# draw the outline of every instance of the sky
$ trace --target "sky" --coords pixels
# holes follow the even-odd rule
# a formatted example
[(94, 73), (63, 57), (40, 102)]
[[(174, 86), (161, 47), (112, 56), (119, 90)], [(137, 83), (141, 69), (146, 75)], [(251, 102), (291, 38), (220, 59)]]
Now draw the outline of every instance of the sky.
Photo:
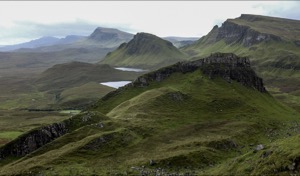
[(130, 33), (145, 32), (151, 33), (161, 37), (171, 36), (192, 37), (200, 37), (207, 34), (215, 25), (221, 25), (227, 18), (236, 18), (243, 14), (253, 14), (295, 19), (300, 20), (300, 1), (0, 1), (0, 45), (7, 45), (19, 43), (39, 38), (45, 36), (63, 37), (69, 35), (78, 35), (87, 36), (91, 34), (96, 27), (103, 27), (116, 28)]

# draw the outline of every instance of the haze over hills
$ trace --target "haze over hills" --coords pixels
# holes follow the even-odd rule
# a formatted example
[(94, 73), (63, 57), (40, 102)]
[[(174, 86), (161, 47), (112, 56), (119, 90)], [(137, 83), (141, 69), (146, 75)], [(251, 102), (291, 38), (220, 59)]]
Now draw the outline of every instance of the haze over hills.
[(109, 64), (115, 66), (129, 67), (149, 69), (153, 69), (158, 68), (172, 64), (177, 62), (185, 60), (186, 55), (178, 50), (171, 42), (162, 39), (154, 35), (146, 33), (137, 33), (132, 40), (127, 43), (124, 43), (118, 47), (115, 51), (108, 53), (104, 59), (99, 63)]
[[(300, 156), (299, 150), (289, 150), (283, 141), (295, 141), (299, 137), (298, 133), (299, 113), (277, 102), (265, 89), (262, 81), (251, 68), (248, 58), (240, 58), (233, 54), (217, 53), (205, 58), (191, 62), (181, 62), (141, 76), (131, 84), (108, 94), (84, 112), (70, 119), (38, 129), (33, 130), (0, 148), (1, 164), (0, 174), (43, 174), (76, 175), (82, 173), (89, 175), (108, 175), (125, 173), (130, 175), (145, 174), (184, 174), (191, 173), (195, 175), (227, 174), (231, 175), (292, 174), (296, 170), (287, 166), (299, 161), (293, 159)], [(299, 145), (299, 141), (293, 144), (293, 148)], [(271, 161), (277, 161), (272, 166)]]
[[(11, 51), (24, 52), (41, 52), (58, 51), (66, 49), (75, 48), (84, 48), (88, 47), (103, 48), (113, 48), (117, 47), (122, 43), (130, 41), (134, 35), (117, 29), (111, 28), (107, 28), (99, 27), (94, 30), (92, 34), (88, 36), (69, 35), (63, 38), (52, 37), (50, 36), (46, 37), (42, 37), (31, 41), (19, 44), (14, 45), (0, 46), (0, 51), (5, 52)], [(173, 43), (177, 48), (191, 44), (199, 38), (192, 37), (177, 37), (174, 36), (170, 37), (164, 37), (164, 39), (169, 41)]]
[(193, 44), (193, 43), (199, 39), (200, 38), (192, 37), (179, 37), (172, 36), (168, 37), (163, 37), (163, 39), (168, 41), (172, 42), (175, 47), (179, 48), (189, 45)]
[(16, 50), (21, 49), (35, 48), (48, 46), (57, 45), (67, 44), (72, 43), (84, 38), (83, 36), (70, 35), (63, 38), (59, 38), (53, 37), (48, 36), (33, 40), (31, 40), (31, 41), (19, 44), (6, 46), (2, 46), (0, 47), (0, 51), (4, 52)]
[(199, 57), (207, 56), (212, 52), (233, 52), (241, 56), (248, 56), (251, 60), (255, 69), (260, 76), (264, 78), (266, 85), (273, 95), (298, 109), (300, 108), (300, 101), (299, 97), (300, 81), (299, 77), (300, 73), (300, 52), (299, 48), (300, 34), (300, 21), (287, 19), (254, 15), (241, 15), (239, 18), (226, 20), (221, 27), (215, 26), (210, 33), (200, 39), (195, 43), (182, 49), (185, 52), (189, 54), (191, 59), (195, 59)]

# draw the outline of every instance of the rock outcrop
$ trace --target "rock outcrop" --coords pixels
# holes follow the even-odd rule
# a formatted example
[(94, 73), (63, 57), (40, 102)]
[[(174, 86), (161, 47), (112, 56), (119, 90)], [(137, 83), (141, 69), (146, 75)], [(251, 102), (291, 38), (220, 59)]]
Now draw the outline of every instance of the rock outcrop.
[(97, 123), (101, 120), (108, 118), (103, 115), (96, 112), (88, 112), (80, 115), (75, 116), (69, 119), (63, 121), (59, 123), (55, 123), (50, 125), (35, 129), (32, 130), (22, 135), (16, 139), (1, 147), (0, 150), (0, 160), (10, 156), (16, 157), (20, 157), (30, 153), (34, 151), (48, 143), (65, 134), (86, 125)]
[(216, 37), (216, 41), (218, 41), (224, 39), (224, 40), (226, 44), (239, 43), (246, 47), (249, 47), (264, 41), (267, 42), (272, 40), (277, 41), (281, 41), (281, 38), (275, 35), (269, 34), (261, 33), (253, 29), (248, 26), (240, 25), (227, 20), (222, 25), (218, 30), (218, 34)]
[(229, 82), (233, 80), (238, 82), (245, 86), (254, 88), (261, 92), (266, 92), (262, 79), (257, 76), (250, 66), (250, 62), (248, 58), (244, 57), (239, 57), (231, 53), (216, 53), (209, 56), (209, 57), (190, 62), (180, 62), (171, 66), (163, 68), (158, 70), (139, 77), (134, 81), (131, 85), (138, 87), (148, 86), (150, 81), (161, 81), (168, 77), (172, 74), (176, 72), (186, 73), (190, 72), (194, 72), (195, 70), (200, 69), (204, 74), (208, 76), (212, 79), (216, 77), (221, 77)]
[(23, 156), (30, 153), (55, 139), (65, 134), (68, 130), (66, 127), (66, 125), (63, 121), (62, 123), (57, 123), (43, 127), (37, 130), (33, 130), (19, 137), (18, 139), (11, 142), (7, 144), (3, 147), (0, 150), (0, 158), (4, 158), (8, 156)]
[(182, 73), (186, 73), (193, 72), (199, 69), (206, 75), (210, 78), (213, 79), (219, 76), (229, 82), (236, 81), (243, 85), (247, 87), (253, 88), (263, 93), (267, 92), (260, 77), (258, 77), (251, 67), (249, 59), (245, 57), (239, 57), (234, 54), (230, 53), (214, 53), (209, 57), (189, 62), (179, 62), (173, 65), (159, 69), (159, 70), (148, 73), (137, 78), (134, 82), (109, 93), (101, 99), (106, 100), (125, 89), (128, 87), (143, 87), (148, 86), (151, 82), (155, 81), (159, 82), (167, 78), (173, 74), (177, 72)]

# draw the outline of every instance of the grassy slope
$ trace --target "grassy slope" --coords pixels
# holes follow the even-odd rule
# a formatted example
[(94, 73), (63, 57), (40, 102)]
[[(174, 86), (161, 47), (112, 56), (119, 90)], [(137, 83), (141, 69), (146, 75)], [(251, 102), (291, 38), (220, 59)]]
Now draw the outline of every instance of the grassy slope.
[(229, 21), (231, 21), (237, 24), (250, 27), (253, 29), (262, 33), (272, 34), (274, 35), (283, 37), (283, 39), (288, 40), (292, 40), (292, 41), (300, 39), (299, 32), (300, 34), (300, 24), (299, 20), (295, 20), (280, 18), (269, 17), (265, 16), (253, 15), (242, 15), (241, 18), (233, 19), (229, 19)]
[[(35, 152), (15, 162), (6, 165), (1, 168), (0, 174), (40, 172), (47, 175), (56, 174), (64, 175), (93, 174), (139, 174), (142, 170), (150, 172), (162, 172), (162, 170), (157, 171), (157, 168), (163, 168), (165, 173), (202, 173), (211, 174), (209, 173), (223, 174), (224, 169), (217, 170), (233, 158), (240, 157), (252, 151), (250, 144), (276, 145), (270, 143), (277, 139), (288, 136), (286, 132), (295, 133), (290, 127), (299, 121), (299, 114), (287, 107), (279, 103), (268, 94), (244, 87), (237, 83), (229, 83), (221, 79), (210, 80), (199, 71), (192, 73), (181, 74), (177, 73), (159, 83), (155, 82), (144, 88), (127, 88), (120, 93), (106, 100), (100, 100), (94, 110), (107, 114), (110, 118), (101, 122), (103, 126), (99, 128), (99, 124), (85, 126), (54, 141)], [(154, 160), (157, 165), (149, 166), (149, 160)], [(248, 173), (244, 171), (239, 173)]]
[(181, 50), (192, 56), (191, 59), (205, 57), (214, 52), (232, 52), (240, 56), (247, 56), (250, 58), (255, 70), (265, 81), (267, 89), (277, 98), (298, 110), (300, 110), (300, 100), (298, 95), (297, 97), (297, 92), (300, 88), (300, 53), (299, 46), (297, 46), (292, 42), (295, 40), (299, 40), (299, 33), (300, 25), (299, 21), (294, 20), (280, 19), (268, 17), (263, 17), (259, 18), (255, 15), (255, 21), (240, 19), (231, 19), (228, 21), (241, 25), (249, 26), (253, 29), (263, 33), (273, 34), (279, 36), (285, 40), (278, 42), (274, 41), (268, 42), (263, 42), (249, 47), (245, 47), (238, 43), (228, 45), (222, 40), (215, 42), (215, 39), (218, 32), (218, 29), (213, 30), (206, 36), (202, 38), (195, 44), (184, 48)]
[(2, 145), (14, 139), (25, 132), (26, 132), (34, 128), (42, 126), (48, 124), (50, 124), (61, 121), (67, 118), (69, 118), (69, 115), (63, 114), (56, 112), (32, 112), (17, 110), (0, 110), (0, 145)]
[[(122, 44), (119, 48), (112, 52), (107, 55), (100, 63), (109, 64), (115, 66), (131, 67), (149, 69), (159, 68), (184, 60), (186, 56), (182, 53), (175, 47), (171, 43), (153, 35), (144, 33), (136, 34), (140, 36), (134, 38), (130, 42), (126, 44)], [(138, 39), (138, 37), (145, 38), (146, 39)], [(134, 50), (134, 53), (133, 53), (129, 50)]]
[(72, 108), (81, 107), (96, 100), (114, 89), (100, 84), (100, 82), (112, 81), (133, 80), (142, 73), (119, 71), (107, 65), (92, 64), (77, 62), (73, 62), (71, 63), (59, 64), (49, 69), (38, 76), (33, 77), (29, 77), (25, 73), (24, 77), (13, 76), (0, 78), (0, 82), (4, 83), (0, 85), (0, 109), (9, 109), (32, 108), (38, 109), (53, 108)]
[(105, 86), (99, 84), (100, 82), (115, 81), (129, 81), (133, 80), (142, 73), (123, 71), (118, 70), (113, 68), (108, 65), (92, 64), (77, 62), (73, 62), (71, 63), (61, 64), (53, 67), (42, 73), (36, 81), (35, 84), (40, 91), (52, 96), (54, 100), (53, 105), (58, 104), (62, 107), (81, 107), (94, 101), (106, 94), (115, 89)]

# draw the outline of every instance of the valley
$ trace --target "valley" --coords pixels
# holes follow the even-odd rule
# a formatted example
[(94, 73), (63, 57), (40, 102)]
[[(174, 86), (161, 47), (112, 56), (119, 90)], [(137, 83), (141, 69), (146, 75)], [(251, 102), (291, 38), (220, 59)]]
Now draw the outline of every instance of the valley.
[(300, 93), (300, 52), (299, 47), (300, 21), (274, 17), (247, 14), (243, 14), (239, 17), (225, 20), (221, 26), (216, 26), (206, 35), (199, 39), (194, 37), (161, 37), (145, 32), (129, 33), (113, 28), (98, 27), (88, 36), (71, 36), (65, 38), (45, 37), (16, 45), (0, 46), (0, 175), (298, 175), (300, 170)]
[[(263, 87), (262, 81), (251, 68), (249, 60), (245, 58), (240, 58), (233, 54), (216, 53), (207, 58), (191, 62), (175, 64), (141, 76), (131, 84), (109, 93), (84, 112), (67, 121), (61, 122), (60, 126), (65, 127), (58, 131), (52, 131), (51, 134), (61, 134), (67, 129), (68, 133), (37, 149), (33, 148), (31, 153), (23, 157), (22, 150), (24, 144), (19, 144), (18, 139), (8, 145), (15, 145), (21, 153), (15, 153), (8, 148), (2, 148), (1, 157), (9, 163), (2, 167), (1, 174), (18, 174), (41, 173), (46, 175), (57, 174), (65, 175), (82, 173), (99, 175), (157, 173), (204, 174), (211, 173), (220, 174), (225, 172), (229, 174), (274, 173), (287, 173), (292, 172), (288, 168), (280, 170), (280, 165), (268, 170), (261, 170), (249, 169), (254, 166), (246, 163), (243, 170), (237, 170), (232, 160), (253, 156), (260, 156), (270, 149), (273, 153), (266, 155), (267, 161), (271, 158), (280, 156), (274, 146), (281, 146), (280, 139), (284, 140), (290, 135), (294, 136), (298, 134), (299, 113), (292, 109), (276, 101)], [(22, 136), (19, 140), (28, 141), (28, 146), (35, 146), (39, 139), (30, 140), (30, 135), (43, 134), (38, 129)], [(287, 158), (286, 162), (292, 164), (292, 158)], [(255, 149), (258, 145), (262, 145), (264, 149)], [(264, 167), (258, 163), (257, 168)]]

